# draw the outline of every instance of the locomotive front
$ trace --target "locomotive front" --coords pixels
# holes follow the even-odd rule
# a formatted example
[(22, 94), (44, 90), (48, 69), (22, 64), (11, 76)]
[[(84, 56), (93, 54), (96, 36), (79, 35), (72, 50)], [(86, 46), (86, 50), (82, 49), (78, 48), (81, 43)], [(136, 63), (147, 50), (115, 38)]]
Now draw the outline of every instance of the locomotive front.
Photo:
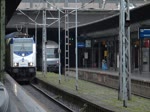
[(22, 81), (26, 80), (30, 80), (34, 78), (36, 73), (36, 46), (33, 38), (32, 37), (30, 38), (12, 38), (10, 44), (10, 58), (11, 62), (10, 60), (11, 66), (10, 64), (11, 68), (11, 75), (17, 80)]

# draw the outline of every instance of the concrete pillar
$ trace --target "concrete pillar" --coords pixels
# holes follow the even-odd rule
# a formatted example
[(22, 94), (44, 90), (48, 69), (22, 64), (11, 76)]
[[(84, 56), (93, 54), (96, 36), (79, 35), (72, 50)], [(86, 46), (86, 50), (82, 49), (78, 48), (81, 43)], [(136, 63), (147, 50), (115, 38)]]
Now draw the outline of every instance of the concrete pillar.
[(4, 71), (4, 62), (5, 48), (5, 43), (4, 39), (5, 35), (5, 0), (1, 0), (0, 3), (0, 81), (4, 80), (3, 79)]

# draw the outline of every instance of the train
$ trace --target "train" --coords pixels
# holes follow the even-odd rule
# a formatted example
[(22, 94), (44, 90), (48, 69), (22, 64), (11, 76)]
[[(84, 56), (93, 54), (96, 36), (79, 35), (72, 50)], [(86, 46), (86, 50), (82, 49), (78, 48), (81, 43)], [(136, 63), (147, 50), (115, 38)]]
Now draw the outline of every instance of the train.
[(5, 68), (6, 72), (8, 72), (15, 80), (20, 81), (30, 81), (35, 78), (36, 72), (36, 45), (34, 37), (32, 37), (28, 35), (25, 33), (17, 32), (16, 32), (6, 35), (5, 39), (6, 41), (6, 53)]
[[(59, 69), (59, 60), (58, 47), (59, 47), (58, 43), (54, 42), (56, 41), (49, 40), (47, 41), (45, 47), (46, 45), (45, 49), (46, 47), (46, 57), (47, 71), (49, 72), (53, 72), (58, 73)], [(38, 61), (37, 62), (37, 69), (40, 71), (42, 71), (42, 46), (41, 44), (38, 48), (37, 57)]]

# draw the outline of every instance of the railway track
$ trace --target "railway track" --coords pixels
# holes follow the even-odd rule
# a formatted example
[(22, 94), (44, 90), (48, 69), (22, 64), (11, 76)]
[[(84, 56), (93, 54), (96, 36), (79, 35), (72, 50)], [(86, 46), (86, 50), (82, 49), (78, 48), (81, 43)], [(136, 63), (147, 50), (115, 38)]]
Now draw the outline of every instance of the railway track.
[[(23, 107), (24, 109), (24, 111), (23, 112), (27, 110), (27, 111), (31, 112), (86, 112), (111, 112), (111, 111), (97, 105), (93, 105), (93, 104), (72, 94), (67, 93), (64, 91), (59, 90), (49, 85), (43, 84), (36, 81), (38, 80), (33, 80), (35, 81), (34, 84), (32, 84), (25, 82), (21, 84), (19, 84), (8, 75), (6, 75), (6, 81), (9, 88), (12, 92), (9, 93), (11, 93), (18, 99), (19, 103), (15, 103), (18, 105), (22, 105), (21, 107), (19, 106), (18, 110), (21, 110), (21, 111), (22, 112)], [(36, 86), (35, 84), (36, 82)]]
[(24, 88), (30, 93), (34, 96), (34, 98), (40, 102), (40, 103), (44, 104), (44, 105), (47, 109), (48, 110), (51, 112), (57, 112), (55, 111), (60, 112), (76, 112), (76, 111), (72, 109), (63, 103), (57, 100), (57, 95), (51, 95), (43, 90), (43, 89), (40, 88), (34, 84), (31, 83), (30, 85), (22, 85), (23, 87)]

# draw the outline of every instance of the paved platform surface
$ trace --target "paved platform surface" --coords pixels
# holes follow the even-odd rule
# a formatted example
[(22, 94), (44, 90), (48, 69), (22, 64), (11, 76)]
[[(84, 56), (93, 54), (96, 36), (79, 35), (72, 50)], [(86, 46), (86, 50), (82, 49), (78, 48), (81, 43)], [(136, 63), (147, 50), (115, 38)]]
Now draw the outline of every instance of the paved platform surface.
[(9, 106), (9, 98), (8, 93), (6, 89), (2, 83), (0, 81), (0, 112), (8, 112)]
[(79, 89), (80, 90), (76, 91), (75, 86), (75, 79), (70, 77), (67, 77), (67, 81), (65, 81), (65, 78), (62, 74), (61, 79), (61, 84), (58, 83), (59, 75), (57, 74), (51, 73), (47, 73), (46, 77), (45, 75), (44, 77), (41, 72), (37, 72), (37, 76), (36, 77), (48, 83), (66, 91), (72, 94), (76, 95), (85, 99), (98, 105), (106, 107), (116, 112), (150, 112), (150, 99), (147, 99), (140, 97), (132, 95), (132, 100), (130, 101), (128, 101), (127, 106), (128, 106), (127, 108), (123, 107), (123, 105), (122, 101), (119, 101), (118, 98), (118, 91), (95, 84), (86, 81), (80, 80), (78, 80)]
[(24, 90), (26, 89), (22, 88), (22, 86), (21, 86), (13, 79), (7, 74), (5, 74), (6, 80), (5, 85), (9, 92), (10, 98), (10, 111), (8, 112), (51, 112), (47, 110), (37, 101), (37, 100), (33, 98), (31, 94)]
[[(77, 70), (84, 71), (91, 72), (105, 74), (116, 76), (120, 75), (119, 74), (119, 72), (118, 71), (110, 70), (104, 70), (96, 68), (80, 68)], [(150, 72), (144, 72), (140, 73), (139, 71), (134, 71), (136, 72), (131, 73), (131, 78), (133, 79), (145, 81), (150, 82)], [(70, 68), (70, 70), (75, 70), (75, 68)]]

